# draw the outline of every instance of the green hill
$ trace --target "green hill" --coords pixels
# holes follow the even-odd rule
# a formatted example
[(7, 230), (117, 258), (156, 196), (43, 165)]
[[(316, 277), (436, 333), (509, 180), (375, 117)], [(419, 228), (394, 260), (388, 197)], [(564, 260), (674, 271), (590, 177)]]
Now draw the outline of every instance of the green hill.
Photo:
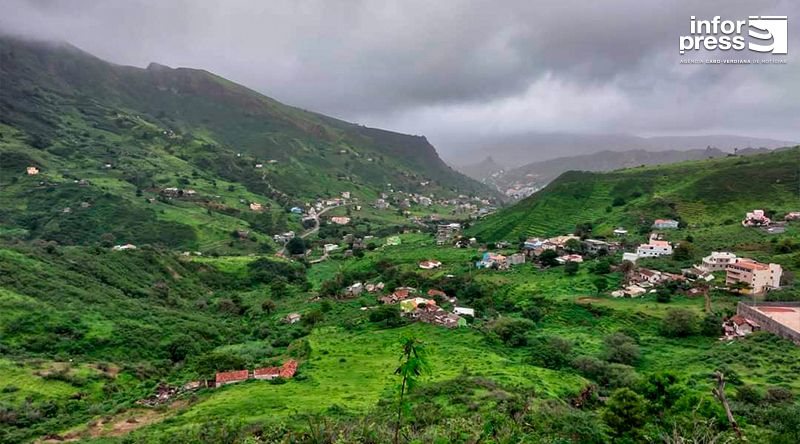
[[(202, 70), (164, 67), (153, 63), (146, 69), (111, 64), (66, 44), (43, 43), (0, 37), (0, 155), (2, 207), (0, 226), (1, 234), (76, 243), (95, 242), (100, 234), (109, 233), (114, 242), (160, 242), (171, 247), (206, 248), (227, 242), (232, 229), (253, 228), (264, 234), (299, 226), (298, 218), (289, 218), (284, 209), (349, 191), (356, 197), (369, 201), (384, 190), (424, 193), (442, 197), (492, 194), (486, 187), (448, 168), (425, 138), (365, 127), (294, 108)], [(198, 192), (190, 199), (157, 199), (158, 191), (171, 186)], [(247, 203), (256, 201), (273, 210), (257, 216), (248, 210)], [(39, 167), (39, 176), (25, 176), (26, 166)]]
[(607, 173), (598, 173), (571, 171), (563, 174), (542, 190), (514, 205), (487, 217), (471, 228), (470, 233), (484, 240), (514, 239), (530, 236), (549, 236), (573, 231), (577, 223), (593, 223), (595, 235), (609, 235), (616, 226), (623, 226), (632, 231), (647, 230), (655, 218), (675, 218), (690, 226), (708, 227), (738, 223), (747, 211), (758, 207), (780, 213), (800, 209), (800, 147), (744, 157), (730, 157), (657, 166), (630, 168)]

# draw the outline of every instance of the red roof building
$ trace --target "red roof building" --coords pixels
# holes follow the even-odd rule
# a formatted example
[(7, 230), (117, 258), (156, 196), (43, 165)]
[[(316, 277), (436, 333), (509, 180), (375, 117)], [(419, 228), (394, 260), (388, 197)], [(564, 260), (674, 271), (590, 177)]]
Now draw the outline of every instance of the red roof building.
[(429, 289), (431, 290), (428, 290), (427, 295), (430, 297), (441, 296), (439, 297), (445, 298), (447, 297), (446, 293), (440, 290), (433, 289)]
[(240, 370), (242, 371), (220, 372), (216, 373), (216, 385), (218, 386), (226, 384), (238, 382), (246, 380), (249, 378), (249, 370)]
[(287, 379), (292, 378), (296, 372), (296, 371), (298, 365), (297, 361), (293, 360), (289, 360), (283, 364), (280, 370), (279, 377)]
[(268, 367), (264, 368), (254, 369), (253, 375), (255, 379), (265, 379), (269, 380), (280, 376), (281, 369), (278, 367)]

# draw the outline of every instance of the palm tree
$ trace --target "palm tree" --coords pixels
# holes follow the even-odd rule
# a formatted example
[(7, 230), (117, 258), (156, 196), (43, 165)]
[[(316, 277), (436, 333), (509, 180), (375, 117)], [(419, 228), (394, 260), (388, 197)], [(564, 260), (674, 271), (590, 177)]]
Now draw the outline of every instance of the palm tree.
[(417, 385), (420, 376), (429, 371), (429, 366), (424, 354), (423, 343), (415, 338), (406, 338), (401, 341), (402, 347), (402, 352), (400, 358), (400, 364), (397, 368), (394, 373), (401, 376), (401, 380), (396, 426), (394, 436), (394, 444), (399, 444), (399, 431), (401, 427), (402, 413), (405, 395), (409, 392)]

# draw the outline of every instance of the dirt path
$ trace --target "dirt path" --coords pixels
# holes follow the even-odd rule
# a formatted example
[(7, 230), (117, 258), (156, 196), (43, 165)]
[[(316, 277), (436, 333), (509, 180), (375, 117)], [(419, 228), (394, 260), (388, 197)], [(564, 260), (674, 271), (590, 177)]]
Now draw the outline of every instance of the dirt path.
[(162, 421), (173, 415), (178, 410), (188, 406), (188, 401), (181, 400), (171, 403), (168, 409), (164, 410), (141, 408), (130, 409), (110, 417), (105, 417), (88, 423), (85, 429), (56, 436), (50, 435), (37, 441), (37, 443), (48, 444), (67, 442), (74, 442), (89, 438), (116, 437), (125, 435), (142, 427)]

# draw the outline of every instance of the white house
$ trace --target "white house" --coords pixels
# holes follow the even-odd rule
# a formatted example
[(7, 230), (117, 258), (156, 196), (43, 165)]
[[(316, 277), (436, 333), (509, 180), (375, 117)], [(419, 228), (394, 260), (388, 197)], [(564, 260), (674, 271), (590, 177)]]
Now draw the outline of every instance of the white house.
[(728, 252), (712, 252), (710, 255), (703, 258), (701, 268), (709, 272), (720, 271), (724, 271), (728, 265), (735, 262), (737, 258), (735, 254)]
[(561, 264), (565, 264), (568, 262), (583, 263), (583, 257), (577, 254), (570, 254), (568, 255), (564, 255), (557, 258), (556, 261)]
[(622, 259), (623, 261), (636, 262), (636, 261), (639, 257), (637, 253), (625, 252), (623, 255)]
[(508, 257), (508, 261), (509, 265), (515, 265), (524, 264), (525, 262), (526, 256), (522, 253), (514, 253)]
[(456, 315), (461, 315), (473, 317), (475, 316), (475, 311), (473, 308), (461, 307), (454, 307), (453, 313), (458, 314)]
[(756, 209), (751, 212), (747, 212), (745, 218), (742, 222), (742, 225), (747, 227), (758, 226), (763, 226), (770, 225), (771, 219), (766, 216), (764, 210)]
[(667, 241), (651, 239), (648, 244), (641, 244), (637, 249), (636, 253), (638, 257), (655, 257), (672, 254), (673, 250), (671, 244)]
[(653, 228), (660, 229), (677, 229), (679, 225), (678, 221), (670, 219), (656, 219), (653, 224)]

